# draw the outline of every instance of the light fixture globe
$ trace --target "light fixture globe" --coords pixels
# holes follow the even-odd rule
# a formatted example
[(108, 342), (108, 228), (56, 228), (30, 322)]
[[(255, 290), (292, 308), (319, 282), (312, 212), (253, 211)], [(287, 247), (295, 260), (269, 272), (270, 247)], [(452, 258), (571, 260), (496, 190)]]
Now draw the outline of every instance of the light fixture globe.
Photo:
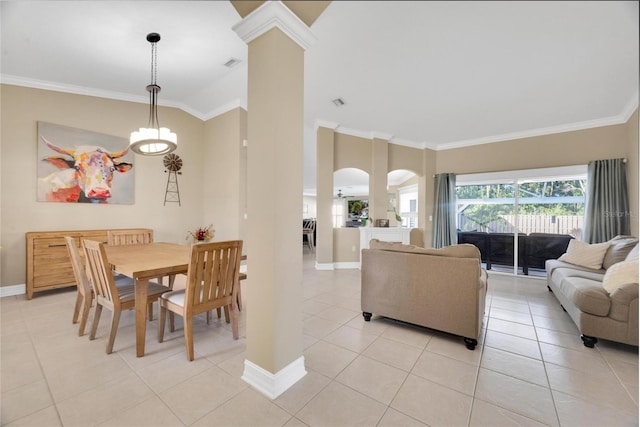
[(177, 135), (165, 127), (160, 127), (158, 119), (157, 104), (158, 94), (161, 90), (160, 86), (156, 84), (157, 64), (157, 43), (160, 39), (159, 33), (148, 33), (147, 40), (152, 44), (152, 60), (151, 73), (152, 71), (151, 83), (146, 88), (150, 95), (150, 101), (149, 120), (148, 127), (140, 129), (131, 133), (130, 140), (130, 149), (137, 154), (146, 155), (162, 155), (173, 152), (177, 147)]

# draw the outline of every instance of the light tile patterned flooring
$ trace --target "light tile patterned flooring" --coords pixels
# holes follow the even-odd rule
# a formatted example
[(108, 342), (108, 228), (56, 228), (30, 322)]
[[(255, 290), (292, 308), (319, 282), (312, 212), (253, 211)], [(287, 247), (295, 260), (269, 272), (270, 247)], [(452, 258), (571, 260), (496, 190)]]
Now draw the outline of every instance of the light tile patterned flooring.
[(381, 318), (364, 323), (360, 310), (360, 279), (359, 270), (315, 271), (313, 258), (306, 253), (304, 262), (303, 315), (303, 342), (307, 376), (272, 402), (240, 380), (245, 354), (244, 313), (239, 341), (232, 340), (229, 326), (219, 320), (207, 326), (202, 318), (196, 325), (195, 362), (186, 362), (181, 329), (166, 336), (163, 344), (156, 343), (156, 320), (148, 325), (145, 358), (135, 358), (134, 313), (124, 312), (112, 355), (104, 354), (108, 316), (104, 315), (96, 341), (77, 336), (77, 325), (70, 324), (75, 291), (54, 291), (27, 301), (24, 296), (1, 298), (1, 424), (8, 426), (339, 426), (638, 426), (638, 348), (600, 341), (594, 350), (583, 347), (574, 325), (547, 288), (544, 280), (491, 274), (484, 329), (479, 345), (473, 353), (465, 348), (461, 338)]

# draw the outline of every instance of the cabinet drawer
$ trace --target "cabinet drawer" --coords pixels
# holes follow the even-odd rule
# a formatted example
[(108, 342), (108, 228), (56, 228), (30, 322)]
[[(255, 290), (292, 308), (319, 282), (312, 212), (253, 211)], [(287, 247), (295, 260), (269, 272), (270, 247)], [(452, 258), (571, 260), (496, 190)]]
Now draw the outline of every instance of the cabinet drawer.
[[(65, 237), (69, 236), (74, 238), (77, 246), (81, 248), (81, 240), (86, 239), (107, 243), (107, 230), (75, 230), (73, 231), (41, 232), (26, 232), (27, 272), (27, 298), (31, 299), (34, 291), (40, 291), (76, 285), (70, 259), (66, 246)], [(80, 255), (83, 256), (83, 250)]]

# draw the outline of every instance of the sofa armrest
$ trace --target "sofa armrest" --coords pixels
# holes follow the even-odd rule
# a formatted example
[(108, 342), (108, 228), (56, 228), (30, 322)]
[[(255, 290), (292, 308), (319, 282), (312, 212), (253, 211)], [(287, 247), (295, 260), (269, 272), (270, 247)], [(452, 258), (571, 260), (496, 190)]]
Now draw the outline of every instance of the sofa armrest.
[(609, 315), (609, 317), (619, 321), (628, 321), (629, 313), (629, 308), (634, 301), (637, 303), (639, 296), (639, 286), (636, 282), (631, 284), (626, 284), (619, 287), (610, 294), (611, 304)]

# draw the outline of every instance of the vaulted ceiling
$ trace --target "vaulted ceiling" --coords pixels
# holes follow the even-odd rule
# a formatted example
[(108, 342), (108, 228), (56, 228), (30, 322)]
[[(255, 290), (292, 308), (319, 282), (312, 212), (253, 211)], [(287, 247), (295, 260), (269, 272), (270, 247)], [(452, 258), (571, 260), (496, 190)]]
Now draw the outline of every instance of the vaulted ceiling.
[[(441, 149), (624, 122), (638, 106), (639, 50), (638, 1), (469, 2), (429, 1), (333, 1), (310, 27), (318, 41), (305, 52), (305, 143), (312, 148), (316, 123), (332, 123), (342, 132), (365, 136), (380, 135), (404, 145)], [(177, 107), (204, 120), (238, 106), (246, 107), (247, 47), (230, 28), (242, 18), (228, 1), (1, 1), (1, 82), (147, 103), (150, 51), (145, 35), (156, 31), (163, 37), (158, 46), (158, 82), (162, 87), (159, 104)], [(305, 155), (305, 190), (315, 187), (315, 150), (308, 148)], [(232, 58), (240, 61), (231, 68), (223, 65)], [(345, 101), (339, 108), (332, 101), (338, 97)]]

